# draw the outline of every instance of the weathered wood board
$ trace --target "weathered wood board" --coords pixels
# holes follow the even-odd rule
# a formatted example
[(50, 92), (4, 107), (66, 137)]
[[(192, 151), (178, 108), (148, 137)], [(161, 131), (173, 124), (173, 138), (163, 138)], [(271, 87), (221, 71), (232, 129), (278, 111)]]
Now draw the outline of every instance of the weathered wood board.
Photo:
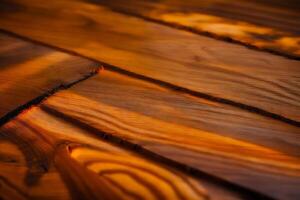
[(61, 85), (67, 85), (89, 74), (99, 68), (100, 65), (92, 61), (74, 56), (41, 46), (24, 41), (4, 34), (0, 34), (0, 118), (9, 112), (25, 104), (29, 101)]
[(107, 6), (114, 10), (120, 11), (126, 13), (160, 21), (172, 24), (176, 26), (180, 25), (180, 28), (187, 28), (193, 31), (201, 34), (210, 33), (214, 36), (220, 37), (224, 39), (227, 37), (233, 40), (262, 49), (269, 50), (287, 55), (291, 55), (300, 58), (300, 9), (298, 0), (279, 1), (269, 0), (255, 1), (241, 0), (237, 1), (219, 0), (198, 0), (180, 1), (172, 0), (162, 1), (140, 0), (129, 0), (125, 3), (121, 0), (88, 0), (91, 2)]
[(260, 109), (264, 112), (296, 121), (299, 125), (300, 117), (299, 87), (300, 79), (300, 62), (282, 57), (249, 49), (242, 46), (219, 41), (187, 32), (160, 25), (111, 11), (103, 7), (80, 1), (53, 1), (25, 0), (23, 1), (14, 1), (14, 4), (10, 4), (10, 11), (0, 13), (0, 27), (31, 38), (72, 51), (76, 52), (88, 57), (116, 66), (134, 73), (201, 93), (228, 100), (239, 105), (248, 105)]
[(169, 0), (159, 0), (155, 1), (149, 0), (128, 0), (126, 4), (120, 2), (122, 0), (113, 0), (109, 1), (99, 0), (88, 0), (86, 1), (109, 6), (113, 9), (123, 10), (127, 12), (140, 14), (144, 14), (144, 16), (150, 16), (157, 13), (157, 14), (171, 12), (192, 13), (190, 12), (208, 14), (237, 21), (244, 21), (250, 23), (272, 28), (293, 33), (300, 34), (299, 21), (299, 12), (300, 8), (298, 0), (287, 0), (283, 1), (279, 0), (255, 0), (251, 1), (243, 0), (234, 1), (230, 0), (204, 0), (200, 1), (196, 0), (183, 1)]
[(39, 108), (34, 107), (3, 126), (0, 130), (0, 198), (4, 200), (33, 199), (107, 199), (127, 199), (145, 200), (164, 199), (229, 199), (244, 199), (238, 192), (233, 192), (223, 187), (198, 178), (193, 178), (173, 168), (139, 156), (136, 152), (130, 151), (108, 143), (92, 131), (80, 128), (77, 124), (70, 123), (61, 118), (49, 114)]
[(0, 95), (0, 189), (0, 200), (23, 199), (172, 199), (216, 199), (221, 200), (244, 199), (278, 199), (299, 200), (300, 193), (300, 60), (290, 58), (299, 58), (300, 10), (296, 0), (246, 0), (232, 1), (218, 0), (188, 1), (166, 0), (129, 0), (125, 3), (120, 0), (56, 0), (52, 1), (32, 0), (1, 0), (0, 5)]
[(154, 153), (167, 160), (175, 161), (190, 168), (207, 173), (274, 198), (285, 199), (295, 199), (299, 198), (300, 172), (300, 129), (296, 127), (225, 105), (212, 102), (174, 92), (154, 84), (131, 78), (127, 76), (103, 70), (99, 75), (74, 86), (68, 90), (57, 93), (41, 105), (42, 110), (88, 129), (96, 130), (99, 134), (103, 132), (137, 145), (146, 150)]

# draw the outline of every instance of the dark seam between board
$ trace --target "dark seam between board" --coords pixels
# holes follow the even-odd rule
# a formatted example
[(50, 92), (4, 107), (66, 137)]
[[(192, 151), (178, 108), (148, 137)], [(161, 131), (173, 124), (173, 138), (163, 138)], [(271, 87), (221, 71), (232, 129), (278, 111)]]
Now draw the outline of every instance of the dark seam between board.
[[(171, 90), (191, 95), (195, 97), (209, 100), (213, 102), (216, 102), (232, 106), (252, 113), (258, 114), (262, 116), (267, 117), (298, 127), (300, 127), (300, 121), (294, 120), (278, 114), (256, 107), (227, 99), (210, 95), (203, 92), (199, 92), (164, 81), (153, 78), (133, 72), (125, 70), (119, 67), (106, 63), (82, 54), (75, 52), (77, 51), (70, 50), (50, 44), (25, 36), (0, 28), (0, 32), (2, 32), (32, 43), (45, 46), (63, 52), (86, 59), (93, 61), (102, 65), (106, 70), (115, 72), (134, 78), (152, 83)], [(0, 122), (0, 127), (3, 123), (1, 117)]]
[(69, 123), (81, 129), (89, 131), (92, 135), (113, 145), (137, 154), (141, 155), (145, 158), (153, 161), (154, 162), (163, 164), (167, 166), (170, 166), (178, 170), (190, 175), (207, 181), (221, 186), (233, 192), (235, 192), (242, 196), (245, 199), (269, 200), (273, 200), (274, 198), (255, 190), (237, 184), (226, 180), (212, 174), (203, 171), (180, 162), (167, 158), (149, 150), (138, 144), (131, 142), (130, 141), (98, 129), (86, 123), (79, 121), (72, 117), (58, 111), (45, 105), (41, 105), (40, 109), (51, 115), (59, 118), (63, 120), (67, 123)]
[(168, 22), (153, 18), (144, 15), (131, 12), (120, 9), (114, 8), (104, 5), (101, 4), (101, 6), (105, 7), (110, 10), (119, 13), (126, 15), (132, 16), (143, 20), (146, 21), (170, 27), (176, 29), (190, 32), (199, 35), (215, 39), (221, 41), (239, 45), (246, 47), (246, 48), (258, 51), (265, 52), (275, 55), (283, 57), (294, 60), (300, 60), (300, 55), (293, 54), (291, 53), (287, 53), (287, 52), (266, 47), (259, 47), (250, 43), (235, 39), (229, 36), (223, 36), (212, 32), (200, 30), (173, 22)]
[(15, 109), (9, 112), (2, 117), (0, 119), (0, 127), (2, 126), (11, 120), (17, 117), (18, 115), (34, 106), (36, 106), (40, 104), (48, 98), (54, 94), (62, 90), (65, 90), (73, 86), (74, 85), (83, 81), (94, 76), (99, 73), (100, 69), (102, 69), (102, 66), (101, 66), (90, 72), (79, 79), (74, 81), (70, 83), (65, 84), (61, 84), (49, 90), (35, 98), (22, 105), (19, 106)]

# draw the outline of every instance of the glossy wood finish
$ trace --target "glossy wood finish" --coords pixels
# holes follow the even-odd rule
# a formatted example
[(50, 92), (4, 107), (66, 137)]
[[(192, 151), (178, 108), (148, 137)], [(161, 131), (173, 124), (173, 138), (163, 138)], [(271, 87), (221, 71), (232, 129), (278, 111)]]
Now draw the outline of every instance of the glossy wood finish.
[(137, 199), (216, 199), (221, 200), (244, 199), (269, 199), (298, 200), (300, 196), (300, 63), (296, 58), (299, 53), (299, 7), (295, 0), (237, 0), (191, 0), (187, 1), (171, 0), (129, 0), (125, 3), (120, 0), (56, 0), (52, 1), (32, 0), (0, 0), (0, 200), (25, 199)]
[(240, 199), (239, 195), (207, 181), (193, 178), (175, 169), (144, 158), (135, 153), (110, 144), (93, 132), (82, 128), (74, 123), (70, 123), (59, 117), (54, 116), (35, 107), (0, 128), (0, 198), (5, 200), (18, 199), (130, 199), (143, 199), (147, 200), (158, 199)]
[(284, 199), (295, 199), (299, 196), (300, 172), (300, 137), (300, 129), (231, 107), (170, 91), (162, 87), (112, 72), (102, 71), (99, 76), (92, 78), (77, 85), (66, 91), (57, 93), (41, 105), (42, 109), (47, 112), (63, 118), (74, 124), (78, 124), (88, 129), (96, 130), (99, 134), (103, 132), (133, 143), (162, 157), (167, 160), (173, 160), (196, 170), (202, 171), (237, 184), (254, 190), (275, 198)]
[(61, 85), (67, 85), (89, 74), (99, 68), (100, 65), (86, 59), (76, 57), (41, 46), (24, 41), (4, 34), (0, 34), (0, 114), (0, 118), (4, 116), (7, 113), (25, 104), (29, 101)]
[[(23, 1), (16, 1), (11, 7), (15, 9), (9, 12), (1, 12), (0, 27), (49, 44), (73, 51), (94, 59), (111, 64), (134, 73), (201, 93), (228, 100), (239, 105), (248, 105), (262, 110), (270, 114), (291, 119), (299, 123), (300, 119), (299, 86), (300, 62), (267, 53), (251, 50), (239, 45), (235, 45), (149, 22), (133, 17), (114, 12), (98, 5), (80, 1), (54, 1), (48, 2), (36, 0), (27, 0)], [(56, 20), (61, 18), (65, 20)]]
[(289, 55), (293, 55), (300, 58), (300, 11), (299, 3), (297, 0), (279, 1), (270, 0), (270, 1), (263, 0), (255, 1), (241, 0), (237, 1), (219, 0), (191, 0), (187, 1), (169, 0), (154, 1), (148, 0), (130, 0), (123, 4), (121, 0), (90, 0), (90, 2), (107, 6), (114, 10), (116, 10), (130, 14), (169, 23), (172, 25), (185, 27), (202, 34), (206, 32), (211, 33), (216, 36), (228, 37), (233, 40), (243, 42), (245, 45), (250, 44), (263, 49), (267, 49)]
[(244, 21), (253, 24), (259, 25), (293, 33), (300, 33), (299, 22), (298, 20), (300, 7), (297, 0), (287, 0), (283, 1), (279, 0), (252, 0), (254, 1), (240, 0), (236, 1), (230, 0), (204, 0), (200, 1), (196, 0), (183, 1), (177, 0), (128, 0), (126, 4), (122, 4), (120, 0), (113, 0), (109, 1), (99, 0), (88, 0), (86, 1), (109, 6), (113, 9), (118, 9), (133, 13), (149, 15), (156, 13), (178, 12), (185, 13), (195, 12), (212, 15), (237, 21)]

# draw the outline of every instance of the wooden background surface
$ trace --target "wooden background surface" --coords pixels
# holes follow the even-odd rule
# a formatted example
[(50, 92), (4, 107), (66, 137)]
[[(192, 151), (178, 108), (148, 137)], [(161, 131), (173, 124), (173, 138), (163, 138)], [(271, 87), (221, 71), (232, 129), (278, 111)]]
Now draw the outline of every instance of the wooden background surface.
[(300, 198), (300, 13), (298, 0), (279, 1), (275, 0), (237, 1), (212, 0), (208, 1), (150, 0), (109, 1), (99, 0), (50, 1), (34, 0), (0, 0), (0, 199), (204, 199), (283, 199), (296, 200)]

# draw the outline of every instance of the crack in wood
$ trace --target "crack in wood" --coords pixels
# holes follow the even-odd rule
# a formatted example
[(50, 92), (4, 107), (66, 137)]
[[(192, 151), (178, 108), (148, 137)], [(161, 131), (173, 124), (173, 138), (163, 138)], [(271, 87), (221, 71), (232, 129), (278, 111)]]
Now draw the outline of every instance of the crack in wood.
[[(86, 59), (99, 63), (107, 70), (112, 71), (145, 81), (150, 82), (175, 91), (185, 93), (194, 96), (198, 98), (206, 99), (211, 101), (225, 104), (233, 106), (249, 112), (255, 113), (260, 115), (274, 119), (300, 128), (300, 122), (269, 111), (256, 107), (227, 99), (218, 97), (204, 93), (196, 91), (183, 87), (164, 81), (156, 79), (132, 72), (125, 70), (121, 68), (98, 60), (71, 50), (70, 50), (50, 44), (40, 41), (31, 38), (26, 36), (20, 35), (11, 31), (6, 30), (0, 27), (0, 31), (18, 38), (31, 42), (35, 44), (41, 45), (58, 50), (59, 51), (63, 52)], [(0, 126), (5, 123), (1, 118), (0, 120)], [(15, 110), (20, 110), (19, 108)], [(11, 115), (10, 113), (6, 115)], [(6, 118), (5, 116), (2, 118)]]
[(239, 194), (245, 199), (260, 199), (271, 200), (275, 199), (262, 193), (250, 189), (220, 178), (219, 177), (202, 171), (198, 169), (185, 164), (165, 157), (149, 150), (140, 145), (119, 137), (98, 129), (74, 118), (58, 111), (45, 105), (41, 105), (40, 108), (45, 112), (61, 119), (68, 123), (69, 123), (80, 128), (80, 129), (87, 130), (96, 137), (118, 147), (132, 152), (137, 153), (148, 159), (174, 168), (201, 179), (203, 179), (214, 184), (220, 185), (226, 188), (230, 191), (234, 192), (239, 191)]
[(139, 14), (119, 9), (115, 8), (113, 8), (100, 4), (103, 6), (111, 10), (112, 11), (142, 19), (149, 22), (155, 23), (177, 29), (190, 32), (196, 34), (203, 36), (209, 37), (217, 40), (227, 42), (229, 43), (241, 45), (249, 49), (265, 52), (290, 59), (296, 60), (300, 60), (300, 56), (282, 51), (266, 47), (259, 47), (250, 43), (249, 43), (232, 38), (234, 37), (225, 36), (213, 33), (214, 32), (204, 31), (176, 23), (164, 21)]
[(79, 83), (99, 73), (100, 70), (104, 68), (101, 66), (95, 70), (83, 76), (83, 77), (68, 84), (60, 84), (60, 85), (49, 90), (41, 95), (40, 95), (24, 104), (19, 106), (15, 109), (9, 112), (2, 117), (0, 119), (0, 127), (4, 125), (6, 123), (15, 118), (20, 114), (25, 112), (31, 108), (31, 107), (36, 106), (40, 104), (45, 100), (57, 92), (63, 90), (67, 89), (78, 83)]

